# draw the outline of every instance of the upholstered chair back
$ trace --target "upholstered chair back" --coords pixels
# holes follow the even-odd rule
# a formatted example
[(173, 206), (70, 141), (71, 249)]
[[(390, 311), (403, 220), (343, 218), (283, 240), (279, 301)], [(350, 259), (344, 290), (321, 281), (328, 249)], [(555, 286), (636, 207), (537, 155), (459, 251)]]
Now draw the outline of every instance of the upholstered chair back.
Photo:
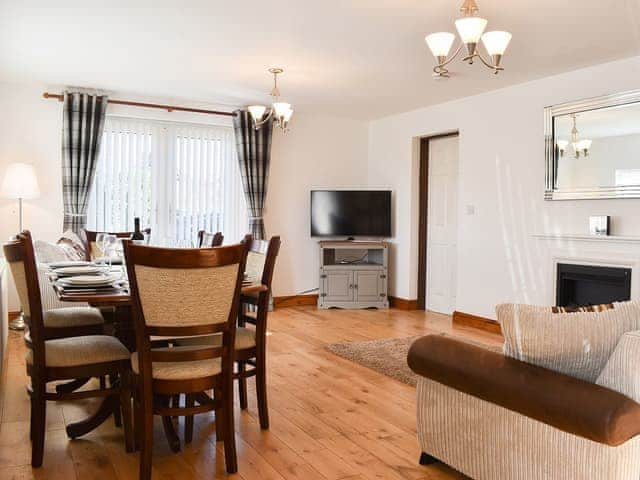
[(270, 288), (272, 279), (275, 264), (275, 260), (278, 254), (281, 242), (279, 236), (275, 236), (268, 240), (252, 240), (247, 259), (247, 264), (245, 272), (246, 279), (254, 283), (262, 283)]
[[(44, 354), (44, 330), (41, 297), (32, 238), (29, 231), (24, 231), (3, 246), (4, 254), (14, 280), (26, 323), (29, 329), (29, 343), (34, 349), (36, 357)], [(44, 358), (42, 358), (42, 364), (44, 364)]]
[(220, 232), (208, 232), (204, 230), (200, 230), (198, 233), (198, 247), (201, 248), (214, 247), (218, 247), (222, 245), (224, 239), (224, 235)]
[(191, 326), (226, 323), (231, 310), (240, 263), (234, 263), (212, 267), (196, 268), (165, 268), (142, 265), (135, 265), (135, 274), (140, 302), (146, 326)]
[(234, 324), (242, 278), (242, 273), (246, 262), (247, 244), (239, 244), (225, 247), (196, 249), (169, 249), (137, 245), (125, 240), (125, 254), (132, 294), (140, 317), (137, 324), (149, 335), (196, 335), (219, 332)]

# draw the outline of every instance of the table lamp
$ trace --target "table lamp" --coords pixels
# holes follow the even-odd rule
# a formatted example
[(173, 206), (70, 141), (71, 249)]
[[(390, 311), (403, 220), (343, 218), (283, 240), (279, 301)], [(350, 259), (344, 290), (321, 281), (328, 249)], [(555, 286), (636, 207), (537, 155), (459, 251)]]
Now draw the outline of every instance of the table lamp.
[[(30, 199), (37, 198), (40, 193), (34, 166), (24, 163), (13, 163), (8, 166), (4, 177), (0, 186), (0, 196), (11, 199), (17, 199), (19, 204), (19, 232), (23, 231), (23, 214), (22, 203), (23, 199)], [(25, 326), (22, 311), (19, 317), (10, 322), (9, 328), (15, 330), (23, 330)]]

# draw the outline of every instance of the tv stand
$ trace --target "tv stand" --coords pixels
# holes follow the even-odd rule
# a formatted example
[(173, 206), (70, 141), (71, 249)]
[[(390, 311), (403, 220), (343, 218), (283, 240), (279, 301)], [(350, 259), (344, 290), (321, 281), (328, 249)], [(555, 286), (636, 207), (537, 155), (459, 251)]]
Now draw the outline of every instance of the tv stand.
[(388, 243), (374, 241), (358, 242), (348, 241), (325, 241), (319, 242), (320, 250), (320, 274), (318, 304), (318, 308), (388, 308), (387, 288), (388, 284)]

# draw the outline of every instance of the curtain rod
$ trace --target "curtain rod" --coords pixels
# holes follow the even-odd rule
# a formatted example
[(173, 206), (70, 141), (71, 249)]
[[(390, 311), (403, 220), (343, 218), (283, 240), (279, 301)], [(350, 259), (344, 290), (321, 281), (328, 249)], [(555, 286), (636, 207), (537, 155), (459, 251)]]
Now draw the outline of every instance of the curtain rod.
[[(114, 104), (147, 108), (153, 108), (165, 110), (169, 112), (178, 111), (226, 116), (234, 116), (234, 112), (229, 112), (210, 110), (161, 104), (138, 102), (121, 100), (109, 99), (107, 104)], [(65, 97), (61, 94), (54, 94), (47, 92), (43, 92), (43, 98), (48, 99), (56, 99), (59, 101), (63, 101)]]

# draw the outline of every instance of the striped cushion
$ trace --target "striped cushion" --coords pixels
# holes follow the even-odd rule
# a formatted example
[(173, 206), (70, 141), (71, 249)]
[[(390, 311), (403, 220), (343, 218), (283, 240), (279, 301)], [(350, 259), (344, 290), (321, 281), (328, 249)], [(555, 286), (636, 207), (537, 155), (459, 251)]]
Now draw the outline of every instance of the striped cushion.
[(553, 313), (551, 308), (511, 304), (498, 305), (495, 310), (505, 338), (504, 353), (519, 360), (534, 364), (591, 382), (595, 382), (615, 348), (621, 336), (626, 332), (640, 329), (640, 304), (633, 302), (613, 303), (613, 308), (595, 312)]
[(598, 312), (613, 309), (614, 305), (611, 303), (606, 304), (595, 305), (581, 306), (555, 306), (551, 307), (552, 313), (562, 313), (585, 312)]
[(100, 325), (105, 323), (101, 313), (96, 307), (69, 307), (52, 309), (44, 312), (43, 319), (45, 327), (53, 328), (86, 326), (91, 325)]
[[(114, 337), (103, 335), (92, 335), (86, 336), (74, 337), (45, 341), (45, 363), (47, 367), (68, 367), (81, 366), (113, 361), (126, 360), (130, 357), (130, 353), (124, 345)], [(26, 355), (26, 360), (28, 364), (32, 364), (33, 360), (33, 351), (29, 349)]]

